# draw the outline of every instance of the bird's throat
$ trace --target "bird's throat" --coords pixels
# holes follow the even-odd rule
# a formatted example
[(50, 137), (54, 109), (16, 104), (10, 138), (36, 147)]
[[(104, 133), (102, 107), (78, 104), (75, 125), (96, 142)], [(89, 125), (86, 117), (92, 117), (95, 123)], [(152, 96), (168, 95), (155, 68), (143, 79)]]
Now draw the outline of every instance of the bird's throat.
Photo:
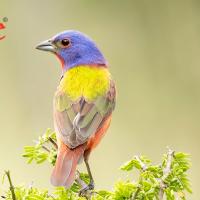
[(59, 54), (55, 54), (57, 58), (58, 58), (61, 63), (62, 70), (64, 70), (65, 66), (65, 64), (64, 60)]

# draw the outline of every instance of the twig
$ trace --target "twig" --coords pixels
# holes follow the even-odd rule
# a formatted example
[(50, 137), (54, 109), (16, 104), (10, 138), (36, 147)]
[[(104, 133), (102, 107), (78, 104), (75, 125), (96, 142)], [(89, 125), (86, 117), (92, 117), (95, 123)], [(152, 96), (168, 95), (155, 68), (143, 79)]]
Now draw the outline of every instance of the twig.
[(169, 148), (168, 147), (167, 160), (166, 166), (163, 171), (163, 175), (161, 179), (160, 180), (160, 185), (159, 196), (159, 200), (162, 200), (164, 195), (164, 190), (166, 187), (166, 185), (164, 181), (169, 175), (171, 171), (171, 168), (172, 160), (174, 156), (175, 151), (174, 151)]
[(10, 187), (10, 189), (12, 197), (13, 200), (17, 200), (16, 197), (13, 184), (12, 183), (10, 175), (10, 171), (5, 171), (5, 173), (8, 179)]
[(135, 200), (137, 197), (141, 189), (140, 186), (138, 186), (136, 191), (135, 191), (134, 195), (131, 199), (131, 200)]
[(147, 167), (142, 161), (139, 156), (135, 156), (135, 158), (140, 164), (143, 172), (144, 171), (148, 168)]
[(50, 150), (46, 147), (43, 145), (42, 144), (42, 148), (48, 152), (50, 152)]
[(49, 136), (49, 140), (53, 145), (57, 150), (58, 148), (57, 143), (50, 137)]
[[(136, 190), (134, 194), (131, 198), (131, 200), (136, 200), (137, 197), (141, 189), (140, 183), (141, 179), (141, 177), (140, 175), (139, 181), (139, 185), (138, 185)], [(140, 163), (143, 173), (147, 168), (147, 167), (144, 162), (140, 159), (140, 156), (135, 156), (135, 159)]]
[(82, 188), (88, 187), (87, 186), (87, 185), (80, 177), (80, 173), (77, 169), (76, 174), (76, 180), (78, 183), (79, 184), (80, 184)]

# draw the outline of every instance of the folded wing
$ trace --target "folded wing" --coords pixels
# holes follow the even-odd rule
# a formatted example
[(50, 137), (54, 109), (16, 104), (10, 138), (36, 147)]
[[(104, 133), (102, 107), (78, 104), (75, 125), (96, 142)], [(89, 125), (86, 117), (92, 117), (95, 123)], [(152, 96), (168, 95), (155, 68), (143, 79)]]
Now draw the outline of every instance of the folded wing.
[(54, 100), (54, 115), (56, 131), (58, 136), (62, 141), (64, 143), (70, 148), (74, 148), (84, 143), (100, 128), (102, 123), (107, 116), (112, 112), (115, 106), (115, 98), (116, 94), (114, 82), (111, 79), (109, 89), (104, 95), (100, 95), (92, 101), (87, 101), (84, 97), (80, 97), (77, 101), (74, 101), (63, 92), (59, 90), (56, 92)]

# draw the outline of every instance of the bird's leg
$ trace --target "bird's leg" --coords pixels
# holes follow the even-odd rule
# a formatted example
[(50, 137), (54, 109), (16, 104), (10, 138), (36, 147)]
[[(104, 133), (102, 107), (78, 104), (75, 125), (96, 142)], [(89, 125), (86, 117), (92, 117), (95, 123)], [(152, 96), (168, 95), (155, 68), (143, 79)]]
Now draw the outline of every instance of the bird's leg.
[(88, 156), (89, 158), (88, 154), (85, 154), (84, 156), (84, 160), (87, 170), (90, 180), (89, 184), (87, 186), (80, 190), (79, 195), (81, 196), (85, 196), (87, 192), (87, 191), (95, 189), (94, 188), (94, 180), (92, 176), (92, 175), (88, 161)]
[(87, 170), (90, 180), (88, 187), (89, 187), (89, 190), (93, 190), (94, 188), (94, 180), (92, 176), (92, 175), (88, 161), (88, 159), (86, 159), (85, 161), (84, 159), (86, 166)]

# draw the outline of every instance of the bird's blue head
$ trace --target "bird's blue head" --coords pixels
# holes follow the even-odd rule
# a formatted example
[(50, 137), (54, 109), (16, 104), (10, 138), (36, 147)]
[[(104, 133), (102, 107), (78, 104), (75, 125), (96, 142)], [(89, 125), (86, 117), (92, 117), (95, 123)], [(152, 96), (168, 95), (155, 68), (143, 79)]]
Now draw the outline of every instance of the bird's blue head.
[(60, 33), (56, 35), (52, 38), (39, 44), (36, 48), (40, 50), (42, 50), (52, 52), (58, 56), (62, 63), (63, 69), (65, 71), (73, 67), (82, 65), (107, 66), (107, 63), (104, 57), (101, 52), (96, 45), (89, 37), (82, 33), (77, 31), (69, 30), (70, 31), (65, 31)]

